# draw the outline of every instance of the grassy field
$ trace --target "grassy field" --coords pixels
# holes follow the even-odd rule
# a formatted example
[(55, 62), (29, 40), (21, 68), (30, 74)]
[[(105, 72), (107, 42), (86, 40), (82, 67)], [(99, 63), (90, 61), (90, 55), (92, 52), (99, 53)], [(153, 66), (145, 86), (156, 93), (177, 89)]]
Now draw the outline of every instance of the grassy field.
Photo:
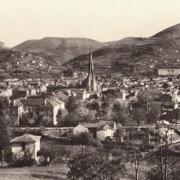
[[(70, 156), (79, 152), (82, 151), (82, 146), (74, 145), (63, 145), (60, 143), (56, 141), (46, 140), (47, 139), (42, 139), (41, 144), (41, 148), (50, 152), (54, 155), (54, 158), (52, 162), (52, 166), (48, 166), (44, 167), (37, 166), (18, 168), (0, 168), (0, 180), (63, 180), (68, 179), (66, 175), (68, 171), (68, 168), (65, 163)], [(117, 158), (122, 157), (122, 155), (127, 153), (125, 149), (117, 148), (105, 150), (104, 148), (95, 147), (91, 146), (84, 146), (83, 149), (85, 151), (89, 151), (95, 153), (100, 153), (100, 154), (108, 156), (110, 151), (113, 156)], [(139, 172), (139, 180), (143, 180), (146, 179), (147, 172), (153, 167), (155, 167), (156, 161), (158, 160), (156, 156), (140, 163)], [(135, 171), (134, 169), (134, 165), (130, 163), (125, 163), (126, 167), (127, 173), (124, 177), (121, 177), (122, 180), (134, 180)], [(180, 158), (175, 156), (173, 160), (173, 161), (178, 159), (176, 158)], [(180, 165), (178, 167), (180, 170)]]
[(64, 180), (68, 178), (66, 176), (68, 169), (62, 159), (64, 156), (65, 155), (72, 152), (76, 149), (76, 147), (70, 146), (66, 146), (54, 143), (53, 143), (50, 141), (42, 141), (41, 144), (41, 148), (46, 149), (49, 151), (54, 153), (55, 157), (55, 158), (53, 161), (51, 166), (35, 166), (19, 168), (0, 168), (0, 180)]
[(0, 180), (63, 180), (67, 179), (66, 174), (68, 170), (68, 169), (65, 164), (61, 163), (59, 163), (52, 166), (42, 167), (32, 166), (34, 167), (13, 168), (1, 168), (0, 171)]

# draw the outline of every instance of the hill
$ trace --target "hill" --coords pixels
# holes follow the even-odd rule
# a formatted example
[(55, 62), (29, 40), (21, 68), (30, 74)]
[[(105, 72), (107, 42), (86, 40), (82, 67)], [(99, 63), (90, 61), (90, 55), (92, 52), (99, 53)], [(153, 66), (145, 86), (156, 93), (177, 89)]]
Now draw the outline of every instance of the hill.
[(177, 24), (168, 28), (166, 28), (166, 29), (161, 31), (153, 36), (153, 37), (164, 38), (176, 38), (180, 37), (180, 23), (178, 24)]
[(54, 66), (54, 64), (50, 62), (48, 64), (47, 61), (45, 59), (39, 56), (24, 52), (20, 51), (18, 51), (6, 48), (1, 48), (0, 51), (0, 79), (9, 78), (21, 78), (19, 79), (34, 78), (57, 77), (60, 71), (60, 69), (58, 66)]
[[(155, 69), (160, 66), (173, 66), (180, 67), (180, 24), (177, 24), (158, 33), (151, 37), (147, 38), (139, 38), (133, 37), (127, 38), (117, 41), (112, 42), (108, 42), (104, 44), (105, 46), (101, 48), (94, 51), (93, 54), (95, 64), (95, 68), (98, 73), (107, 71), (108, 72), (120, 72), (127, 75), (140, 74), (145, 74), (154, 73)], [(88, 58), (88, 54), (84, 54), (76, 57), (71, 60), (64, 65), (70, 65), (74, 68), (83, 71), (87, 69)]]
[(99, 42), (91, 39), (83, 38), (65, 38), (51, 37), (47, 37), (39, 40), (29, 40), (22, 43), (14, 47), (13, 48), (13, 49), (30, 53), (40, 56), (46, 59), (47, 60), (60, 64), (66, 62), (71, 59), (79, 55), (87, 53), (92, 49), (94, 50), (102, 47), (102, 44)]

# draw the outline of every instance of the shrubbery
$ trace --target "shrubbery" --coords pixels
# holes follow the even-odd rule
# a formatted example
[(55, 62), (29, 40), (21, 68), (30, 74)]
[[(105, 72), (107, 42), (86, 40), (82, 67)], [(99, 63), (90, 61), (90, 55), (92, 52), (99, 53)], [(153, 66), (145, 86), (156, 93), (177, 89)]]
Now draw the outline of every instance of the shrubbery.
[(28, 160), (24, 158), (23, 159), (15, 160), (13, 161), (12, 166), (14, 167), (18, 167), (31, 166), (36, 164), (36, 161), (32, 159), (28, 159)]
[(115, 161), (111, 161), (107, 159), (105, 159), (102, 155), (91, 153), (77, 153), (79, 154), (75, 154), (75, 156), (70, 159), (68, 163), (69, 170), (68, 175), (68, 179), (72, 179), (72, 180), (76, 179), (87, 180), (93, 180), (91, 179), (101, 180), (105, 179), (110, 180), (119, 179), (118, 175), (123, 175), (125, 172), (125, 167), (121, 160)]
[(92, 144), (93, 140), (93, 138), (91, 134), (89, 133), (81, 133), (77, 135), (72, 135), (70, 139), (72, 144), (83, 145), (87, 145)]

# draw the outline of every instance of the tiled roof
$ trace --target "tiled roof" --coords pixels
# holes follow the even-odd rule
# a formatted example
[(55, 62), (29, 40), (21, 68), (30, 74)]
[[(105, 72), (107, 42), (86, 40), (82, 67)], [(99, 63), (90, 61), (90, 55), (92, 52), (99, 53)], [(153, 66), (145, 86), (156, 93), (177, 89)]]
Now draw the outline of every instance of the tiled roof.
[(27, 143), (32, 143), (36, 142), (40, 140), (41, 136), (36, 136), (29, 134), (24, 134), (23, 136), (17, 137), (16, 137), (9, 142), (12, 143), (24, 143), (22, 142)]
[(15, 89), (17, 91), (25, 91), (27, 90), (23, 87), (20, 86)]
[(100, 124), (99, 126), (99, 123), (82, 123), (83, 126), (87, 128), (99, 128)]
[(26, 106), (42, 106), (44, 104), (44, 100), (42, 99), (26, 99), (22, 100), (23, 105)]

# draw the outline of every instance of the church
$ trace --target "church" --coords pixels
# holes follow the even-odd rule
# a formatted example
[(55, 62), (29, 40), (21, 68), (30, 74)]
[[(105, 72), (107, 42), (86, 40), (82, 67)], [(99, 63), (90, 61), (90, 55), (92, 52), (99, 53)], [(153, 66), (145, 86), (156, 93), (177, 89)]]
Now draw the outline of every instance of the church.
[(96, 74), (95, 76), (94, 65), (93, 59), (92, 52), (90, 52), (89, 59), (88, 69), (88, 73), (87, 77), (83, 83), (83, 87), (85, 90), (85, 98), (89, 98), (90, 95), (95, 95), (95, 93), (98, 97), (99, 95), (99, 89)]

